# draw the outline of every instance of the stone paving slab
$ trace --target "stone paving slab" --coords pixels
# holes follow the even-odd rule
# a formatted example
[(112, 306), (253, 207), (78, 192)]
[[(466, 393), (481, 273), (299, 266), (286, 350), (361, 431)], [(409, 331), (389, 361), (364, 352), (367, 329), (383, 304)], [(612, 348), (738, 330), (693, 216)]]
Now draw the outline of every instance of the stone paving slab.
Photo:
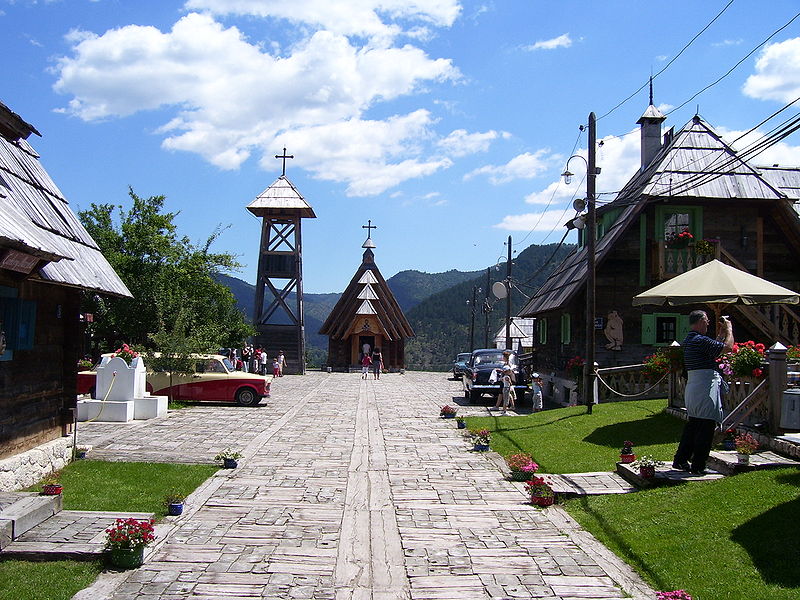
[[(76, 596), (76, 600), (96, 600), (242, 598), (369, 600), (532, 598), (573, 599), (654, 598), (654, 593), (626, 565), (614, 557), (556, 506), (543, 510), (529, 505), (519, 484), (508, 481), (489, 456), (474, 452), (452, 422), (437, 418), (440, 406), (462, 399), (460, 382), (447, 381), (443, 374), (406, 372), (362, 381), (358, 374), (320, 373), (286, 377), (273, 383), (272, 398), (262, 407), (192, 407), (142, 424), (79, 424), (79, 443), (93, 444), (98, 456), (120, 459), (155, 456), (162, 453), (207, 458), (229, 445), (245, 453), (238, 469), (215, 475), (195, 492), (185, 513), (171, 521), (151, 551), (144, 566), (119, 578), (117, 573), (102, 576), (95, 585)], [(485, 405), (465, 409), (486, 412)]]

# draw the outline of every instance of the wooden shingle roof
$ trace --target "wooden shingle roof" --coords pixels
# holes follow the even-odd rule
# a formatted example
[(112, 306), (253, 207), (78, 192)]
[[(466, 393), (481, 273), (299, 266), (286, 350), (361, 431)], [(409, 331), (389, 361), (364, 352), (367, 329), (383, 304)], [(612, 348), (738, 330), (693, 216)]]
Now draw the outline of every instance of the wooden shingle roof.
[(291, 215), (297, 215), (303, 218), (316, 218), (313, 209), (285, 175), (281, 175), (278, 179), (262, 192), (247, 206), (247, 210), (259, 217), (268, 216), (274, 216), (282, 214)]
[[(359, 315), (374, 314), (386, 334), (388, 342), (415, 336), (414, 332), (394, 296), (375, 263), (373, 251), (368, 248), (363, 255), (363, 260), (347, 287), (319, 331), (320, 334), (329, 336), (333, 339), (342, 339), (347, 337), (355, 318)], [(367, 294), (377, 296), (370, 299), (359, 298), (367, 287), (371, 291)]]
[[(597, 209), (599, 214), (614, 209), (622, 209), (616, 220), (596, 244), (596, 267), (600, 266), (612, 247), (650, 203), (667, 199), (683, 199), (690, 203), (700, 199), (714, 201), (729, 201), (733, 198), (779, 201), (786, 205), (787, 195), (775, 177), (764, 176), (763, 170), (751, 166), (737, 155), (705, 121), (696, 116), (676, 134), (669, 139), (647, 167), (634, 175), (611, 203)], [(524, 317), (531, 317), (546, 312), (561, 309), (584, 287), (587, 276), (586, 249), (582, 247), (566, 257), (518, 314)], [(785, 180), (797, 183), (800, 179), (788, 174)]]
[(39, 156), (25, 139), (31, 133), (38, 133), (12, 112), (0, 102), (0, 216), (0, 245), (32, 254), (48, 261), (33, 277), (49, 282), (120, 296), (131, 296), (130, 292), (101, 253), (96, 243), (89, 235), (70, 208), (66, 199), (39, 162)]

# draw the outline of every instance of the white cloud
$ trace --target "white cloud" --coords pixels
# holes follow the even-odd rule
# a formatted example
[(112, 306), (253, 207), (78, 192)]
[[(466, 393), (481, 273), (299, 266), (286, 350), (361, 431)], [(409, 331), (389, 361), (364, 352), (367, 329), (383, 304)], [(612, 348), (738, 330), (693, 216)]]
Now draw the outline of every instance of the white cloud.
[[(766, 166), (777, 164), (781, 166), (800, 166), (800, 146), (793, 146), (783, 142), (778, 142), (757, 155), (744, 157), (751, 165)], [(745, 131), (729, 130), (723, 127), (717, 127), (716, 129), (726, 143), (731, 144), (739, 152), (759, 141), (767, 132), (759, 130), (745, 134)], [(735, 142), (741, 136), (739, 140)]]
[[(130, 25), (99, 34), (83, 31), (71, 32), (72, 55), (58, 60), (56, 90), (72, 96), (65, 111), (87, 121), (127, 116), (140, 111), (164, 109), (174, 114), (156, 133), (165, 134), (164, 148), (197, 153), (221, 169), (236, 169), (253, 153), (268, 157), (286, 141), (292, 152), (308, 131), (321, 135), (335, 130), (339, 138), (328, 147), (328, 159), (311, 152), (308, 165), (319, 177), (347, 182), (349, 194), (377, 193), (408, 178), (421, 176), (451, 165), (448, 158), (418, 161), (413, 136), (434, 137), (428, 129), (430, 115), (423, 110), (378, 121), (363, 121), (363, 114), (378, 103), (418, 92), (423, 84), (456, 80), (460, 75), (449, 59), (431, 59), (419, 48), (409, 45), (394, 47), (376, 45), (354, 46), (345, 36), (318, 30), (293, 48), (285, 58), (265, 52), (262, 45), (249, 42), (236, 27), (224, 27), (207, 14), (190, 13), (176, 22), (169, 33), (150, 27)], [(367, 169), (343, 160), (331, 148), (351, 152), (354, 144), (373, 149), (379, 141), (388, 145), (376, 152), (362, 152)], [(379, 162), (392, 159), (392, 165)]]
[[(427, 111), (419, 110), (407, 115), (397, 116), (381, 121), (371, 121), (356, 119), (315, 126), (295, 128), (283, 132), (265, 143), (265, 147), (273, 148), (287, 146), (296, 157), (295, 164), (307, 169), (320, 179), (348, 183), (347, 194), (351, 196), (365, 196), (378, 194), (406, 180), (433, 174), (452, 165), (448, 158), (440, 157), (426, 160), (420, 159), (421, 141), (433, 135), (430, 128), (434, 121)], [(262, 159), (263, 167), (272, 169), (273, 158), (266, 153)]]
[[(185, 4), (185, 9), (205, 11), (218, 15), (236, 15), (279, 18), (290, 22), (306, 24), (346, 36), (362, 36), (384, 40), (390, 39), (404, 32), (414, 37), (424, 36), (424, 28), (416, 27), (404, 30), (401, 24), (410, 21), (417, 21), (437, 27), (450, 27), (462, 10), (459, 0), (306, 0), (302, 2), (295, 0), (188, 0)], [(387, 24), (388, 18), (396, 22)]]
[(547, 40), (540, 40), (531, 45), (523, 47), (524, 49), (533, 51), (534, 50), (550, 50), (563, 47), (568, 49), (572, 44), (572, 40), (567, 32), (555, 38)]
[(755, 65), (756, 73), (748, 77), (743, 87), (744, 94), (751, 97), (764, 100), (777, 100), (783, 102), (789, 102), (800, 96), (800, 37), (766, 46), (757, 59)]
[(480, 175), (487, 175), (491, 183), (497, 185), (519, 179), (530, 179), (536, 177), (549, 168), (562, 157), (558, 155), (552, 156), (549, 149), (541, 149), (532, 154), (528, 152), (517, 156), (504, 165), (487, 165), (474, 170), (464, 176), (464, 181)]
[(444, 152), (450, 156), (458, 157), (487, 151), (492, 141), (500, 137), (507, 139), (511, 137), (511, 134), (507, 132), (499, 132), (492, 130), (481, 133), (469, 133), (464, 129), (453, 130), (448, 136), (438, 141), (437, 144)]
[(739, 45), (743, 43), (743, 39), (739, 38), (737, 39), (726, 39), (720, 42), (717, 42), (710, 44), (714, 47), (720, 47), (735, 46)]
[[(549, 231), (555, 227), (560, 228), (574, 213), (571, 199), (585, 197), (585, 162), (574, 158), (570, 163), (570, 169), (575, 175), (568, 186), (560, 177), (547, 185), (544, 189), (530, 193), (524, 198), (527, 204), (540, 205), (544, 208), (541, 212), (507, 216), (495, 227), (519, 231)], [(611, 201), (614, 196), (636, 172), (640, 165), (640, 149), (638, 129), (631, 134), (622, 136), (610, 136), (602, 139), (596, 154), (596, 164), (602, 169), (596, 180), (596, 193), (599, 202)], [(586, 158), (586, 149), (582, 149), (576, 153)], [(563, 171), (563, 164), (558, 170)], [(615, 192), (609, 194), (603, 192)]]

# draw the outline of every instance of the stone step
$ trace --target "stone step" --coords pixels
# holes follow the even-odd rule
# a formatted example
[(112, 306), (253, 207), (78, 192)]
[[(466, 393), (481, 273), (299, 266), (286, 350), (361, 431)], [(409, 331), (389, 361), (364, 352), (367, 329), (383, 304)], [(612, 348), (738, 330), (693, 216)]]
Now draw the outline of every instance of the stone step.
[(758, 452), (750, 456), (749, 464), (739, 464), (736, 451), (712, 451), (709, 457), (708, 465), (712, 468), (727, 475), (732, 475), (736, 473), (760, 469), (795, 467), (800, 467), (800, 461), (793, 459), (781, 456), (771, 451), (766, 451)]
[(24, 560), (54, 560), (59, 559), (90, 560), (102, 555), (105, 545), (105, 530), (112, 525), (117, 518), (134, 518), (142, 520), (153, 518), (153, 513), (134, 513), (91, 511), (74, 511), (64, 510), (31, 528), (4, 548), (2, 552), (3, 557)]
[(4, 550), (16, 539), (62, 510), (62, 495), (44, 496), (34, 492), (15, 492), (8, 494), (4, 494), (4, 501), (0, 507), (0, 550)]
[(661, 485), (700, 481), (707, 481), (724, 478), (723, 474), (707, 467), (706, 475), (696, 475), (680, 470), (672, 468), (670, 464), (656, 468), (655, 476), (652, 478), (642, 478), (639, 472), (638, 466), (630, 466), (633, 464), (617, 462), (617, 473), (629, 482), (641, 488), (646, 488)]

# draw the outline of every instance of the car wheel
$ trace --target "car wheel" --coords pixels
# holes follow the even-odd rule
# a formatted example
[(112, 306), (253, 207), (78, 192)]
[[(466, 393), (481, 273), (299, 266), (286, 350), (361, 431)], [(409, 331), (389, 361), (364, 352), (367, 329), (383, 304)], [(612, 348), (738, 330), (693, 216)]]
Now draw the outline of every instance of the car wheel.
[(470, 402), (478, 401), (479, 400), (481, 396), (481, 392), (476, 391), (472, 390), (471, 392), (470, 390)]
[(258, 397), (252, 388), (244, 387), (239, 389), (236, 393), (236, 400), (239, 405), (246, 406), (250, 406), (254, 405), (258, 403)]

